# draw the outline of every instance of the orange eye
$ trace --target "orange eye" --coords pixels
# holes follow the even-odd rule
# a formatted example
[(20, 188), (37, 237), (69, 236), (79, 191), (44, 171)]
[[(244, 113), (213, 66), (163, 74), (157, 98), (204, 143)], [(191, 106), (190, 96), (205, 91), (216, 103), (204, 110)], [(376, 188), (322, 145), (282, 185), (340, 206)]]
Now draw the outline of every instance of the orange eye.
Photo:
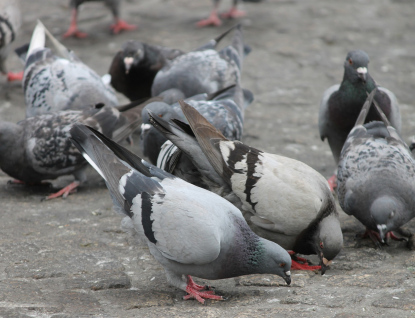
[(281, 268), (285, 267), (286, 263), (280, 263), (280, 267), (283, 267)]
[(161, 118), (164, 116), (161, 114), (157, 115)]
[(323, 250), (324, 246), (323, 242), (320, 242), (320, 248), (322, 248)]
[(349, 59), (348, 61), (351, 66), (353, 63), (352, 59)]

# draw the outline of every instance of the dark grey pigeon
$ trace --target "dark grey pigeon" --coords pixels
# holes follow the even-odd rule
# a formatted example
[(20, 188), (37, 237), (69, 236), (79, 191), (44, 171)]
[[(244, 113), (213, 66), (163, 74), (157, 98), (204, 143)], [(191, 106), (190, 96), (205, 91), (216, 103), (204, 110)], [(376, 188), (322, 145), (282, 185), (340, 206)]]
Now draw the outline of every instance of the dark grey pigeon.
[[(111, 78), (111, 85), (119, 92), (123, 94), (132, 101), (151, 96), (151, 88), (155, 77), (158, 71), (175, 58), (186, 53), (180, 50), (162, 46), (149, 44), (134, 40), (129, 40), (122, 45), (122, 49), (114, 56), (109, 71)], [(170, 89), (160, 94), (166, 103), (171, 104), (185, 97), (179, 89)], [(215, 49), (218, 44), (226, 35), (232, 31), (235, 27), (233, 27), (193, 51), (201, 51), (211, 49)]]
[[(171, 119), (176, 118), (186, 121), (179, 104), (168, 105), (164, 103), (152, 103), (143, 108), (143, 123), (140, 137), (141, 141), (140, 145), (143, 152), (149, 158), (152, 163), (165, 170), (195, 185), (205, 188), (207, 187), (202, 180), (200, 174), (188, 158), (186, 154), (184, 154), (161, 133), (149, 123), (148, 111), (152, 112), (154, 116), (160, 117), (167, 121)], [(219, 92), (211, 95), (203, 94), (195, 96), (186, 101), (204, 115), (207, 120), (220, 131), (230, 140), (238, 140), (242, 138), (244, 115), (244, 110), (253, 100), (253, 96), (251, 92), (242, 88), (237, 84)]]
[(72, 140), (82, 154), (100, 174), (104, 179), (109, 190), (116, 210), (124, 216), (123, 225), (143, 239), (147, 244), (151, 253), (164, 268), (169, 283), (189, 294), (184, 299), (194, 298), (204, 304), (204, 298), (222, 300), (221, 296), (214, 295), (214, 291), (205, 286), (196, 285), (191, 276), (207, 279), (221, 279), (250, 274), (275, 274), (283, 277), (287, 284), (291, 283), (290, 270), (291, 260), (289, 254), (277, 244), (259, 237), (250, 230), (241, 213), (237, 208), (216, 194), (192, 185), (146, 162), (119, 145), (93, 130), (83, 125), (75, 125), (71, 130)]
[[(116, 106), (118, 103), (115, 93), (111, 86), (102, 79), (97, 73), (80, 61), (74, 53), (69, 51), (50, 34), (39, 20), (32, 37), (26, 60), (23, 85), (27, 109), (26, 110), (26, 116), (29, 117), (55, 111), (66, 110), (70, 109), (74, 110), (99, 103), (103, 103), (108, 106)], [(51, 49), (45, 47), (45, 36), (47, 34), (60, 56), (55, 55)]]
[(381, 121), (375, 121), (364, 124), (367, 120), (373, 98), (376, 93), (374, 89), (364, 105), (353, 129), (350, 133), (342, 150), (338, 167), (338, 186), (337, 190), (339, 202), (342, 208), (346, 213), (355, 217), (368, 229), (367, 233), (377, 244), (385, 242), (387, 236), (395, 237), (394, 231), (402, 235), (410, 237), (400, 228), (415, 216), (415, 162), (408, 147), (383, 113), (375, 98), (375, 109), (382, 114)]
[(78, 12), (78, 7), (85, 2), (90, 2), (94, 1), (99, 2), (103, 2), (111, 10), (114, 20), (114, 24), (111, 25), (111, 30), (114, 34), (118, 34), (121, 30), (133, 30), (137, 29), (137, 25), (131, 25), (126, 22), (120, 18), (120, 0), (69, 0), (69, 4), (72, 11), (71, 15), (71, 19), (70, 26), (66, 32), (63, 35), (64, 38), (70, 37), (83, 38), (87, 37), (87, 34), (78, 30), (77, 24)]
[(5, 63), (9, 53), (9, 47), (12, 42), (15, 41), (16, 37), (21, 25), (21, 13), (18, 0), (2, 0), (0, 3), (0, 72), (7, 75), (8, 81), (18, 80), (22, 80), (22, 73), (15, 73), (7, 72), (7, 68)]
[(124, 139), (141, 125), (141, 112), (145, 104), (138, 106), (134, 102), (130, 105), (119, 107), (121, 111), (114, 107), (102, 106), (102, 104), (80, 111), (70, 110), (57, 112), (31, 117), (16, 123), (0, 121), (0, 168), (6, 173), (17, 180), (30, 184), (52, 179), (65, 175), (74, 175), (75, 181), (60, 191), (47, 197), (48, 200), (60, 196), (66, 197), (72, 191), (86, 180), (84, 170), (86, 166), (83, 158), (69, 140), (69, 130), (74, 123), (80, 122), (96, 128), (106, 135), (119, 141)]
[[(232, 44), (219, 51), (219, 52), (212, 48), (197, 50), (181, 55), (166, 64), (157, 74), (154, 80), (152, 88), (152, 96), (157, 96), (173, 89), (176, 95), (180, 95), (185, 98), (204, 93), (210, 94), (236, 83), (240, 83), (241, 72), (244, 55), (246, 50), (243, 42), (242, 25), (237, 25), (233, 34)], [(176, 94), (179, 90), (180, 94)]]
[[(344, 243), (334, 199), (323, 176), (307, 165), (297, 160), (264, 152), (248, 146), (239, 141), (229, 141), (195, 109), (185, 102), (181, 102), (182, 109), (190, 125), (175, 119), (171, 124), (156, 116), (151, 116), (150, 121), (188, 156), (201, 174), (203, 182), (208, 185), (210, 190), (220, 195), (241, 208), (248, 223), (256, 234), (273, 241), (285, 248), (301, 254), (317, 254), (320, 259), (322, 274), (341, 249)], [(316, 269), (316, 265), (309, 268), (308, 264), (293, 263), (293, 269)]]
[[(341, 84), (334, 85), (327, 89), (324, 93), (321, 101), (319, 115), (319, 126), (320, 136), (323, 141), (327, 138), (330, 147), (336, 164), (338, 164), (340, 153), (349, 133), (353, 128), (368, 94), (375, 88), (378, 87), (375, 98), (381, 108), (393, 126), (400, 132), (401, 128), (401, 118), (398, 103), (395, 95), (390, 91), (385, 88), (378, 86), (368, 71), (369, 56), (363, 51), (359, 50), (348, 52), (344, 64), (344, 75)], [(372, 109), (367, 116), (366, 122), (374, 120), (381, 120), (376, 111)], [(335, 180), (331, 179), (333, 187), (335, 187)]]

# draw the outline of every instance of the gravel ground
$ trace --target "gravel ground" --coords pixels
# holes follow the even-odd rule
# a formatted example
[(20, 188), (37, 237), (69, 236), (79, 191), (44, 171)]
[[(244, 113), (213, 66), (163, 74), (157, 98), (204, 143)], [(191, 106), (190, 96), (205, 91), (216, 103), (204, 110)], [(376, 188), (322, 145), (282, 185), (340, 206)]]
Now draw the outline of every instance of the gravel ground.
[[(187, 316), (270, 317), (415, 317), (415, 253), (408, 250), (403, 242), (393, 242), (388, 246), (377, 250), (369, 240), (356, 240), (355, 235), (364, 229), (357, 221), (341, 212), (344, 248), (325, 275), (302, 271), (293, 272), (293, 283), (288, 288), (280, 277), (255, 275), (211, 282), (226, 301), (207, 301), (205, 307), (194, 301), (182, 301), (183, 292), (168, 285), (161, 267), (149, 254), (147, 248), (137, 244), (119, 228), (120, 218), (113, 212), (107, 190), (97, 174), (91, 171), (89, 183), (65, 200), (40, 201), (52, 189), (7, 185), (9, 177), (0, 173), (0, 317), (182, 317)], [(242, 20), (246, 42), (254, 49), (244, 62), (243, 86), (252, 90), (256, 99), (246, 112), (244, 142), (257, 148), (302, 160), (328, 177), (335, 168), (328, 144), (321, 142), (318, 132), (317, 117), (320, 98), (325, 88), (341, 81), (343, 74), (343, 61), (348, 50), (361, 48), (371, 56), (370, 72), (377, 82), (395, 92), (400, 102), (403, 122), (403, 137), (407, 142), (415, 132), (414, 94), (415, 86), (415, 5), (411, 0), (368, 0), (330, 1), (326, 0), (288, 1), (267, 0), (260, 3), (244, 3), (248, 16)], [(101, 3), (83, 4), (80, 16), (80, 28), (91, 36), (83, 40), (69, 39), (62, 42), (76, 52), (83, 61), (102, 75), (106, 73), (112, 58), (123, 42), (131, 38), (151, 43), (189, 50), (216, 36), (234, 23), (226, 21), (220, 28), (195, 29), (194, 23), (208, 14), (211, 5), (210, 1), (168, 0), (124, 0), (121, 14), (129, 22), (139, 24), (139, 30), (115, 36), (109, 35), (110, 13)], [(69, 11), (66, 0), (21, 0), (24, 22), (15, 47), (29, 41), (36, 19), (40, 19), (56, 35), (61, 35), (69, 25)], [(16, 122), (24, 118), (25, 107), (20, 84), (7, 84), (2, 77), (0, 83), (0, 119)], [(16, 71), (22, 68), (16, 57), (9, 56), (9, 68)], [(55, 180), (54, 187), (64, 186), (72, 177)], [(410, 230), (415, 231), (414, 220), (407, 225)], [(223, 10), (232, 2), (228, 0), (222, 3)], [(133, 149), (138, 152), (138, 138)], [(120, 102), (127, 101), (120, 95)]]

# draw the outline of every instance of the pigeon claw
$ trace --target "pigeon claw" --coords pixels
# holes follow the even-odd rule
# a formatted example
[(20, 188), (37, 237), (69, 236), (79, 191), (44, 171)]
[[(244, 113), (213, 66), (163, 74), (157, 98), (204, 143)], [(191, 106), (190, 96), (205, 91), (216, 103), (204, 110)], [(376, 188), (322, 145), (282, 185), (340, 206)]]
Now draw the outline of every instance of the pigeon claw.
[(215, 291), (209, 289), (212, 287), (206, 285), (202, 285), (196, 284), (190, 275), (188, 275), (187, 277), (187, 281), (186, 292), (189, 294), (183, 297), (184, 300), (192, 299), (195, 299), (199, 301), (199, 302), (203, 304), (206, 302), (203, 298), (208, 299), (220, 300), (224, 300), (222, 296), (215, 295)]
[(113, 34), (117, 34), (124, 30), (128, 31), (137, 29), (137, 27), (138, 26), (129, 24), (123, 20), (119, 19), (118, 19), (115, 24), (112, 24), (111, 27)]
[(337, 188), (337, 178), (336, 174), (333, 174), (327, 181), (329, 185), (330, 190), (333, 194), (334, 193), (336, 188)]
[(235, 7), (232, 7), (229, 11), (221, 14), (221, 17), (224, 18), (231, 19), (240, 18), (246, 16), (246, 12), (244, 11), (239, 10)]
[(7, 81), (11, 82), (14, 81), (21, 81), (23, 80), (24, 72), (22, 71), (20, 72), (15, 73), (11, 72), (8, 72), (7, 75)]
[(197, 27), (214, 26), (220, 26), (222, 23), (216, 12), (212, 12), (208, 18), (206, 19), (201, 20), (198, 22), (196, 24)]
[(63, 34), (63, 38), (73, 37), (78, 38), (80, 39), (85, 38), (89, 35), (88, 34), (80, 31), (78, 30), (76, 25), (71, 25), (67, 31)]
[(317, 265), (310, 265), (308, 260), (304, 258), (297, 256), (294, 251), (289, 251), (288, 253), (291, 255), (292, 261), (291, 269), (294, 270), (320, 270), (321, 268), (321, 266)]
[(76, 189), (80, 184), (80, 182), (78, 181), (74, 181), (59, 191), (44, 198), (42, 201), (45, 200), (49, 200), (62, 196), (63, 199), (65, 199), (69, 194), (74, 193), (78, 190)]

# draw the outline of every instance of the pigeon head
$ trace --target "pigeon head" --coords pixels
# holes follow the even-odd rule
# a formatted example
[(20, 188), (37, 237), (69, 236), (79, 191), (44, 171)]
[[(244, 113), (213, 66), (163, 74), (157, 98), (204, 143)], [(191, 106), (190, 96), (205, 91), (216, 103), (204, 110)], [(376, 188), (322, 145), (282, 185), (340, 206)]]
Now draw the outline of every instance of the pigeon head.
[(370, 209), (370, 213), (375, 225), (376, 230), (378, 231), (382, 242), (384, 242), (385, 237), (387, 233), (395, 229), (396, 229), (397, 218), (403, 213), (399, 213), (405, 209), (404, 204), (395, 198), (390, 196), (385, 195), (378, 198), (371, 204)]
[(289, 286), (291, 282), (291, 274), (290, 270), (291, 266), (291, 257), (285, 249), (275, 243), (261, 238), (262, 247), (265, 254), (261, 261), (260, 269), (259, 274), (275, 274), (282, 277)]
[(140, 137), (141, 140), (140, 145), (142, 151), (144, 155), (150, 159), (151, 163), (156, 164), (157, 160), (161, 147), (167, 140), (157, 129), (150, 124), (148, 111), (150, 110), (153, 114), (162, 118), (168, 122), (169, 121), (174, 118), (179, 118), (175, 111), (173, 110), (171, 106), (163, 102), (153, 102), (144, 107), (142, 111), (142, 121)]
[(138, 65), (144, 57), (145, 53), (144, 47), (142, 43), (137, 41), (130, 40), (126, 42), (125, 42), (122, 47), (122, 57), (125, 68), (126, 75), (127, 74), (128, 74), (131, 68)]
[(344, 64), (345, 71), (344, 76), (352, 82), (361, 82), (365, 84), (367, 80), (368, 76), (368, 71), (369, 57), (365, 51), (359, 50), (349, 51), (346, 57)]
[(343, 247), (343, 237), (339, 221), (335, 214), (331, 214), (320, 222), (319, 227), (317, 234), (314, 238), (314, 248), (316, 252), (320, 259), (321, 271), (322, 276), (328, 267)]

